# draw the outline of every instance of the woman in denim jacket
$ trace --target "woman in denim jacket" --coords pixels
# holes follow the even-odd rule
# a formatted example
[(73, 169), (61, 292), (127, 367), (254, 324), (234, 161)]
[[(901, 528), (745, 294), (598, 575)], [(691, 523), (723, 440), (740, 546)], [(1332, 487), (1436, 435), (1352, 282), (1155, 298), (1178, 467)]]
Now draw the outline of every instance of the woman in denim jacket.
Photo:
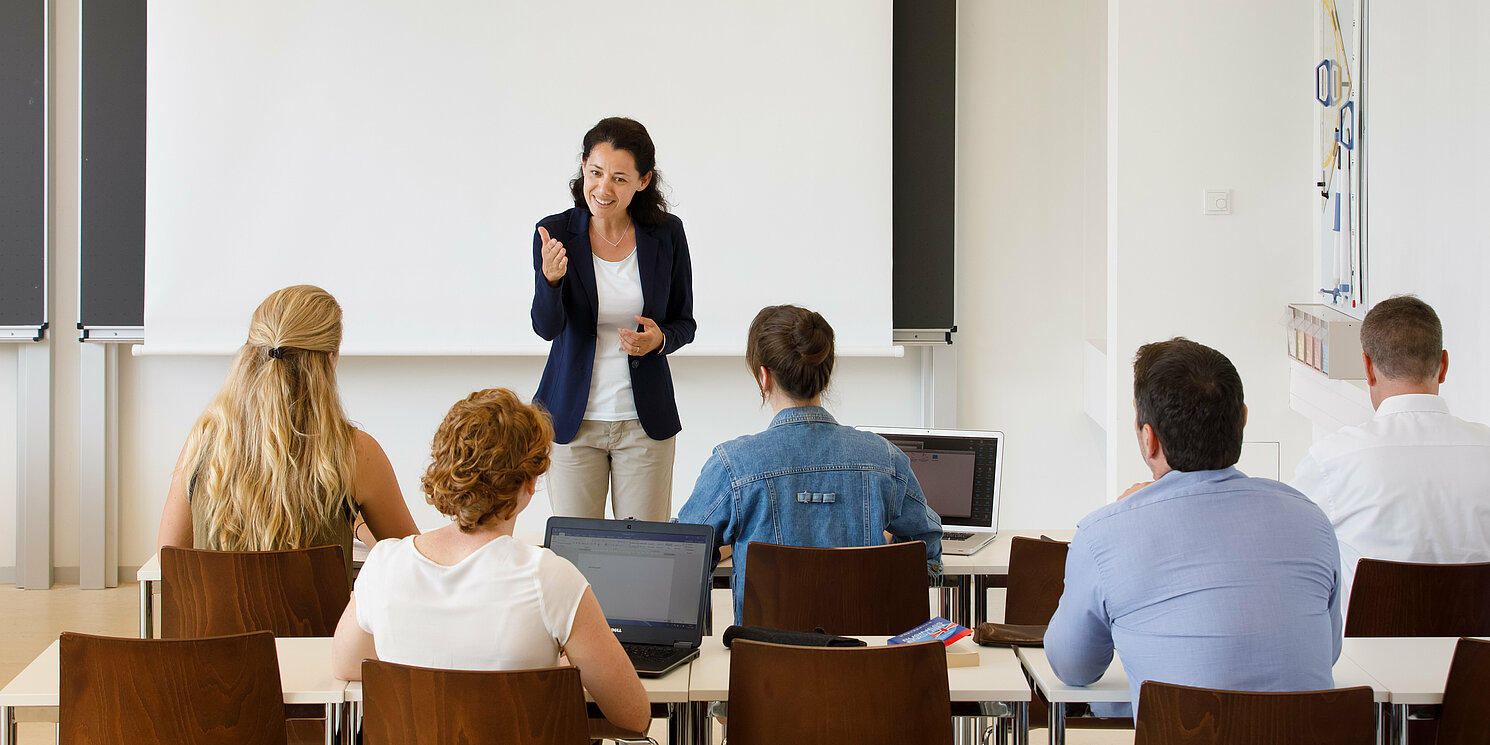
[(732, 584), (736, 624), (742, 623), (742, 599), (748, 544), (752, 541), (811, 547), (858, 547), (884, 544), (887, 530), (897, 541), (925, 541), (929, 571), (941, 572), (941, 519), (929, 507), (904, 453), (880, 436), (838, 424), (821, 405), (821, 395), (828, 385), (834, 361), (834, 332), (820, 314), (794, 305), (765, 307), (751, 323), (745, 357), (766, 402), (776, 414), (767, 430), (718, 445), (703, 468), (691, 497), (679, 512), (678, 521), (713, 525), (717, 545), (733, 550)]

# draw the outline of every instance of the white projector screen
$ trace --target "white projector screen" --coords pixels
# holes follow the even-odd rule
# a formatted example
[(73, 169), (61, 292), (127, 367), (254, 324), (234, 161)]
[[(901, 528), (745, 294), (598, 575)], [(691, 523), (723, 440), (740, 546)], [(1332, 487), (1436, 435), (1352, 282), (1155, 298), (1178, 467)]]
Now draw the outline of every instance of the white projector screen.
[(222, 353), (243, 343), (251, 310), (273, 289), (302, 282), (322, 285), (339, 298), (345, 310), (344, 354), (531, 354), (547, 350), (530, 328), (532, 231), (539, 218), (573, 206), (568, 190), (584, 131), (606, 115), (631, 116), (649, 127), (671, 202), (687, 231), (694, 268), (696, 355), (742, 351), (747, 323), (763, 305), (792, 302), (818, 310), (835, 326), (843, 353), (886, 351), (891, 342), (891, 0), (660, 1), (631, 3), (502, 1), (266, 0), (250, 3), (151, 0), (149, 6), (146, 308), (146, 353)]

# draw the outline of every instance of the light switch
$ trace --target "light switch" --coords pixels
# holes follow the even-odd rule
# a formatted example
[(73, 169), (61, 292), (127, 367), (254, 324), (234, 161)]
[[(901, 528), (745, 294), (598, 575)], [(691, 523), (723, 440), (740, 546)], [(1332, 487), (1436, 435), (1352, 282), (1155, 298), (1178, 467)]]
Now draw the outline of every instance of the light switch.
[(1204, 200), (1203, 207), (1203, 215), (1228, 215), (1232, 213), (1232, 193), (1230, 189), (1203, 189)]

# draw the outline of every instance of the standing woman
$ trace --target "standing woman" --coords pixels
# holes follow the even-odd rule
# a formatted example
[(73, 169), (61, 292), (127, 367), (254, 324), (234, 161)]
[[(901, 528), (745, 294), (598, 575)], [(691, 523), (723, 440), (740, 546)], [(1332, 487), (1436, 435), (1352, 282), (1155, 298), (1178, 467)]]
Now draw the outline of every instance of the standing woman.
[(342, 311), (334, 298), (320, 287), (297, 285), (274, 292), (254, 310), (246, 343), (238, 351), (220, 392), (192, 428), (174, 470), (159, 530), (159, 545), (235, 551), (279, 550), (339, 544), (350, 579), (354, 535), (371, 545), (378, 539), (418, 533), (387, 457), (375, 439), (347, 421), (340, 402), (335, 375), (342, 330)]
[(614, 117), (601, 120), (583, 137), (580, 174), (570, 182), (575, 207), (539, 221), (534, 240), (535, 289), (531, 316), (536, 334), (553, 343), (535, 398), (552, 414), (556, 444), (547, 481), (553, 510), (556, 515), (604, 517), (606, 491), (613, 493), (613, 516), (662, 521), (669, 518), (676, 433), (681, 430), (667, 356), (693, 340), (696, 328), (692, 307), (691, 262), (681, 220), (668, 213), (655, 163), (655, 148), (644, 126), (631, 119)]

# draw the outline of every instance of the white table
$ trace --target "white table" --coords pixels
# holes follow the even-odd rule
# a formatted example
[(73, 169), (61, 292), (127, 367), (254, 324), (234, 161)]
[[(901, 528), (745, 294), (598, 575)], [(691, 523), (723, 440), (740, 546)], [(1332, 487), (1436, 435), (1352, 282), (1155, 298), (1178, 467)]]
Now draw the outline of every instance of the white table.
[[(1025, 745), (1028, 737), (1028, 706), (1031, 696), (1029, 685), (1012, 650), (1000, 648), (977, 647), (980, 657), (978, 666), (948, 668), (948, 684), (951, 701), (958, 702), (1003, 703), (1014, 712), (1014, 730), (1016, 742)], [(712, 636), (704, 638), (699, 658), (694, 662), (689, 696), (700, 708), (703, 721), (695, 731), (701, 742), (712, 742), (712, 721), (706, 714), (706, 704), (716, 701), (727, 701), (729, 697), (729, 649), (723, 646), (721, 637)], [(872, 646), (884, 645), (886, 636), (858, 636)]]
[[(325, 706), (327, 715), (326, 742), (330, 745), (336, 741), (337, 729), (332, 724), (342, 721), (341, 713), (347, 683), (331, 676), (331, 647), (329, 638), (279, 638), (276, 642), (284, 700), (285, 704), (308, 704)], [(16, 741), (16, 709), (55, 709), (60, 706), (60, 642), (54, 641), (14, 679), (0, 689), (0, 745), (13, 745)]]
[[(987, 594), (990, 587), (1003, 586), (1003, 582), (993, 579), (1008, 577), (1012, 539), (1016, 537), (1039, 538), (1043, 536), (1063, 542), (1070, 542), (1076, 533), (1074, 529), (1061, 530), (1000, 530), (994, 540), (972, 555), (964, 556), (943, 554), (943, 578), (938, 586), (942, 616), (970, 628), (981, 622), (989, 620), (987, 610)], [(715, 578), (730, 577), (731, 559), (724, 559), (715, 571)]]
[[(1131, 703), (1129, 683), (1120, 660), (1116, 654), (1104, 676), (1090, 686), (1075, 686), (1063, 683), (1056, 677), (1042, 648), (1019, 648), (1018, 655), (1033, 684), (1049, 700), (1049, 736), (1051, 745), (1065, 745), (1065, 714), (1067, 705), (1075, 703)], [(1380, 705), (1390, 700), (1388, 688), (1343, 653), (1332, 670), (1336, 688), (1367, 686), (1373, 688), (1373, 700)], [(1378, 742), (1382, 735), (1378, 731)]]
[(1457, 643), (1458, 637), (1401, 637), (1397, 638), (1345, 638), (1341, 659), (1349, 658), (1390, 691), (1388, 719), (1390, 723), (1390, 741), (1407, 745), (1407, 707), (1414, 705), (1437, 705), (1442, 703), (1448, 672)]

